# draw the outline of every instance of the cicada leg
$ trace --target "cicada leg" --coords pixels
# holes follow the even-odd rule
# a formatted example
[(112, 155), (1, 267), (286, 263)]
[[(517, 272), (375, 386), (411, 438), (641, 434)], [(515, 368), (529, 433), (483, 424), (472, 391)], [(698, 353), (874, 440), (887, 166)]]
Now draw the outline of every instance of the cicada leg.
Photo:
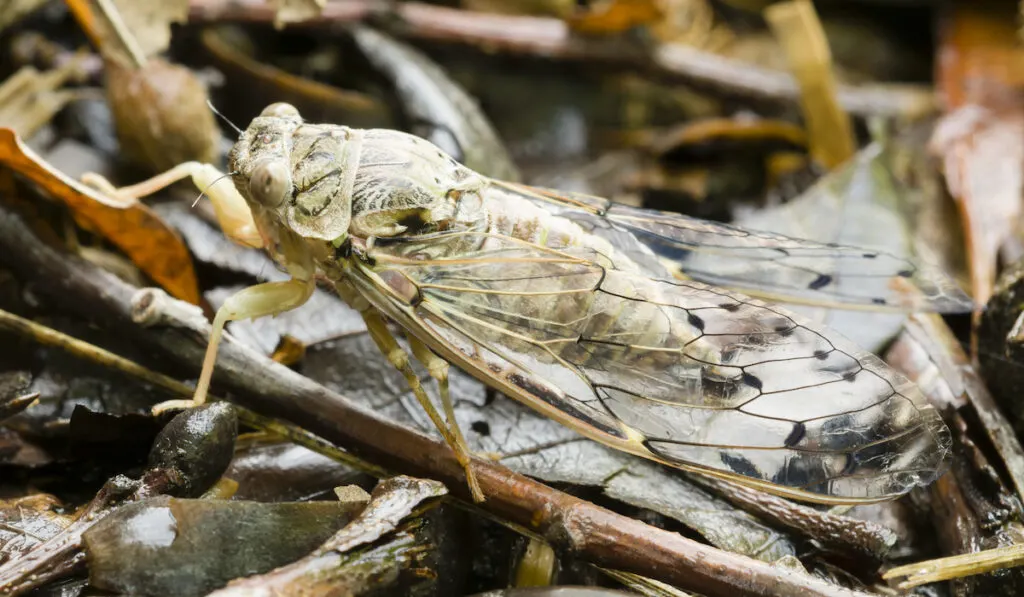
[(227, 176), (211, 165), (193, 161), (184, 163), (142, 182), (129, 186), (116, 188), (104, 177), (95, 173), (86, 173), (81, 177), (82, 181), (106, 194), (126, 202), (150, 195), (187, 177), (191, 177), (194, 185), (210, 198), (219, 224), (225, 234), (239, 244), (261, 249), (263, 242), (248, 206)]
[[(361, 312), (372, 338), (391, 364), (403, 374), (418, 401), (442, 436), (454, 452), (457, 460), (464, 470), (472, 497), (475, 502), (482, 502), (485, 498), (472, 469), (470, 452), (461, 433), (456, 424), (448, 390), (447, 377), (447, 363), (423, 348), (434, 359), (425, 364), (441, 385), (441, 394), (449, 424), (444, 421), (425, 391), (418, 376), (410, 365), (409, 355), (401, 347), (391, 333), (382, 317), (375, 311), (368, 309)], [(415, 354), (418, 349), (415, 340), (412, 345)], [(434, 360), (444, 364), (443, 372)], [(417, 353), (417, 359), (425, 360)]]
[[(263, 242), (248, 206), (229, 179), (211, 165), (194, 162), (187, 162), (145, 181), (128, 187), (116, 188), (102, 176), (88, 173), (82, 177), (84, 182), (116, 198), (129, 201), (151, 194), (187, 177), (210, 198), (220, 225), (225, 234), (240, 244), (262, 248)], [(191, 400), (177, 400), (160, 403), (153, 408), (154, 414), (172, 409), (197, 406), (205, 402), (216, 360), (219, 345), (226, 322), (278, 314), (298, 307), (306, 302), (314, 290), (314, 280), (299, 277), (286, 282), (269, 282), (244, 289), (228, 299), (216, 313), (196, 390)], [(307, 267), (302, 271), (312, 271)]]
[(459, 444), (468, 450), (468, 445), (456, 420), (454, 406), (450, 398), (448, 373), (450, 364), (435, 354), (425, 345), (414, 337), (409, 336), (408, 338), (413, 354), (418, 361), (426, 367), (431, 377), (437, 381), (442, 404), (444, 409), (448, 427), (454, 437)]
[(306, 302), (312, 294), (315, 287), (313, 280), (304, 280), (296, 278), (285, 282), (269, 282), (246, 288), (228, 298), (218, 310), (214, 319), (208, 346), (205, 355), (200, 376), (192, 399), (167, 401), (156, 405), (153, 409), (154, 414), (173, 409), (182, 409), (200, 405), (205, 402), (216, 360), (217, 352), (226, 322), (247, 319), (252, 319), (269, 315), (274, 315), (297, 308)]

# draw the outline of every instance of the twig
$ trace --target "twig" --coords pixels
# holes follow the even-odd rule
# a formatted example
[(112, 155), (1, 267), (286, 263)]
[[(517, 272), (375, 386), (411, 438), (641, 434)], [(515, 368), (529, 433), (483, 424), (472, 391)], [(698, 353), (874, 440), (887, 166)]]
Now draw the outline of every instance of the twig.
[[(33, 321), (23, 318), (0, 309), (0, 330), (6, 330), (32, 339), (39, 343), (60, 348), (75, 356), (118, 371), (141, 382), (165, 389), (174, 396), (182, 398), (190, 397), (195, 392), (193, 388), (175, 379), (147, 368), (126, 358)], [(378, 478), (387, 476), (386, 471), (361, 459), (356, 458), (319, 438), (296, 426), (264, 416), (242, 407), (236, 407), (239, 420), (251, 427), (272, 433)], [(25, 407), (35, 400), (36, 394), (17, 398), (17, 404)], [(222, 400), (215, 396), (209, 395), (211, 401)], [(187, 307), (196, 308), (186, 303), (181, 303)], [(193, 309), (186, 309), (182, 312), (188, 312)], [(4, 418), (0, 413), (0, 421)]]
[[(771, 103), (793, 104), (799, 100), (800, 92), (795, 78), (786, 72), (765, 68), (679, 43), (662, 43), (649, 49), (614, 38), (588, 39), (574, 35), (566, 23), (554, 18), (493, 14), (455, 9), (415, 2), (390, 3), (377, 0), (347, 0), (343, 2), (329, 2), (320, 16), (307, 22), (290, 24), (291, 27), (326, 27), (365, 20), (376, 15), (391, 34), (410, 39), (470, 45), (487, 51), (585, 62), (589, 65), (613, 66), (624, 70), (645, 72), (655, 78), (707, 88), (722, 94)], [(934, 95), (928, 87), (913, 85), (841, 85), (837, 89), (837, 96), (843, 109), (856, 116), (880, 115), (885, 116), (922, 117), (935, 111)], [(233, 21), (272, 23), (275, 9), (267, 3), (232, 0), (190, 0), (190, 23)]]
[[(490, 513), (536, 530), (554, 544), (596, 564), (646, 576), (712, 597), (796, 596), (865, 596), (812, 577), (786, 571), (756, 560), (717, 549), (615, 513), (515, 473), (496, 463), (477, 460), (472, 463), (487, 499), (483, 505)], [(380, 418), (377, 414), (242, 345), (229, 341), (222, 346), (215, 381), (237, 392), (236, 400), (258, 412), (289, 421), (391, 470), (437, 479), (445, 483), (452, 492), (466, 497), (467, 487), (461, 467), (446, 444)], [(22, 218), (0, 206), (0, 260), (33, 286), (35, 291), (67, 309), (94, 320), (159, 351), (178, 363), (199, 370), (206, 344), (205, 335), (197, 334), (186, 320), (178, 327), (170, 325), (180, 313), (180, 303), (158, 290), (139, 290), (78, 258), (57, 252), (32, 235)], [(144, 324), (156, 321), (163, 324), (147, 328)]]
[(845, 516), (839, 516), (825, 512), (756, 490), (707, 476), (691, 475), (690, 479), (701, 485), (711, 488), (732, 503), (769, 523), (814, 539), (825, 547), (839, 552), (855, 554), (881, 560), (897, 541), (897, 536), (892, 530), (877, 524)]

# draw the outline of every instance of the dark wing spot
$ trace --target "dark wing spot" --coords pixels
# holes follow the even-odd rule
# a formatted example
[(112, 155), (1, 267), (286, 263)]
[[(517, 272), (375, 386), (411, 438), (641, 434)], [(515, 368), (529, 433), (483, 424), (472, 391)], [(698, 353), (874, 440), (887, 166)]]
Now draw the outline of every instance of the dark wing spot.
[(914, 274), (914, 270), (900, 270), (897, 275), (900, 277), (907, 278), (912, 278)]
[(774, 250), (779, 253), (785, 256), (789, 256), (790, 255), (789, 251), (783, 248), (777, 247), (775, 247)]
[(784, 441), (784, 445), (787, 447), (793, 447), (799, 443), (806, 435), (806, 426), (801, 422), (796, 422), (791, 431)]
[(832, 275), (825, 274), (821, 274), (807, 286), (812, 290), (818, 290), (832, 283), (833, 279)]
[(476, 433), (485, 437), (490, 436), (490, 432), (491, 433), (489, 424), (485, 421), (476, 421), (471, 424), (471, 429)]
[(763, 387), (763, 382), (757, 377), (751, 374), (744, 372), (742, 376), (742, 382), (746, 385), (754, 388), (760, 391)]
[(831, 351), (828, 351), (819, 349), (819, 350), (814, 351), (814, 357), (819, 360), (826, 360), (828, 357)]
[(738, 474), (755, 479), (760, 479), (762, 475), (755, 465), (745, 458), (723, 451), (720, 456), (721, 460), (729, 469)]
[(850, 371), (843, 374), (842, 379), (848, 382), (854, 382), (856, 379), (856, 375), (861, 371), (857, 370), (855, 371)]
[(878, 257), (878, 253), (865, 253), (861, 255), (863, 256), (862, 257), (866, 259), (874, 259)]
[(692, 313), (688, 313), (688, 322), (695, 328), (703, 332), (705, 326), (705, 322), (698, 316)]
[(871, 302), (876, 305), (886, 305), (887, 303), (886, 299), (882, 298), (876, 298), (871, 298)]
[(796, 328), (796, 325), (779, 325), (774, 328), (774, 332), (779, 335), (783, 337), (787, 337), (792, 335)]
[(737, 312), (740, 308), (740, 303), (723, 303), (717, 306), (729, 312)]

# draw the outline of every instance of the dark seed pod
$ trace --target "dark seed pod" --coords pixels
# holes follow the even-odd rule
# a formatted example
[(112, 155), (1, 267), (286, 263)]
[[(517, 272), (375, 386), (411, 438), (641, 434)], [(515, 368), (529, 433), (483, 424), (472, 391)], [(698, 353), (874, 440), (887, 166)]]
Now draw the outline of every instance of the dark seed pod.
[(167, 424), (154, 441), (149, 457), (149, 469), (177, 470), (181, 476), (181, 485), (177, 490), (168, 492), (181, 497), (197, 497), (216, 482), (228, 467), (233, 456), (238, 430), (237, 417), (232, 405), (222, 402), (217, 402), (190, 409), (178, 415)]

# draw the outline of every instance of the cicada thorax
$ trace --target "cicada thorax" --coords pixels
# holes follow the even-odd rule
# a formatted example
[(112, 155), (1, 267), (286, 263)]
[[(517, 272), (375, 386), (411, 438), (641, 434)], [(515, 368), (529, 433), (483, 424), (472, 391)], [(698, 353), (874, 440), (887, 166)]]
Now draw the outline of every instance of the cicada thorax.
[(358, 170), (353, 184), (351, 235), (364, 238), (384, 238), (401, 236), (413, 236), (477, 225), (480, 215), (480, 195), (486, 183), (485, 179), (470, 169), (460, 164), (431, 143), (418, 137), (392, 130), (371, 129), (364, 131)]

